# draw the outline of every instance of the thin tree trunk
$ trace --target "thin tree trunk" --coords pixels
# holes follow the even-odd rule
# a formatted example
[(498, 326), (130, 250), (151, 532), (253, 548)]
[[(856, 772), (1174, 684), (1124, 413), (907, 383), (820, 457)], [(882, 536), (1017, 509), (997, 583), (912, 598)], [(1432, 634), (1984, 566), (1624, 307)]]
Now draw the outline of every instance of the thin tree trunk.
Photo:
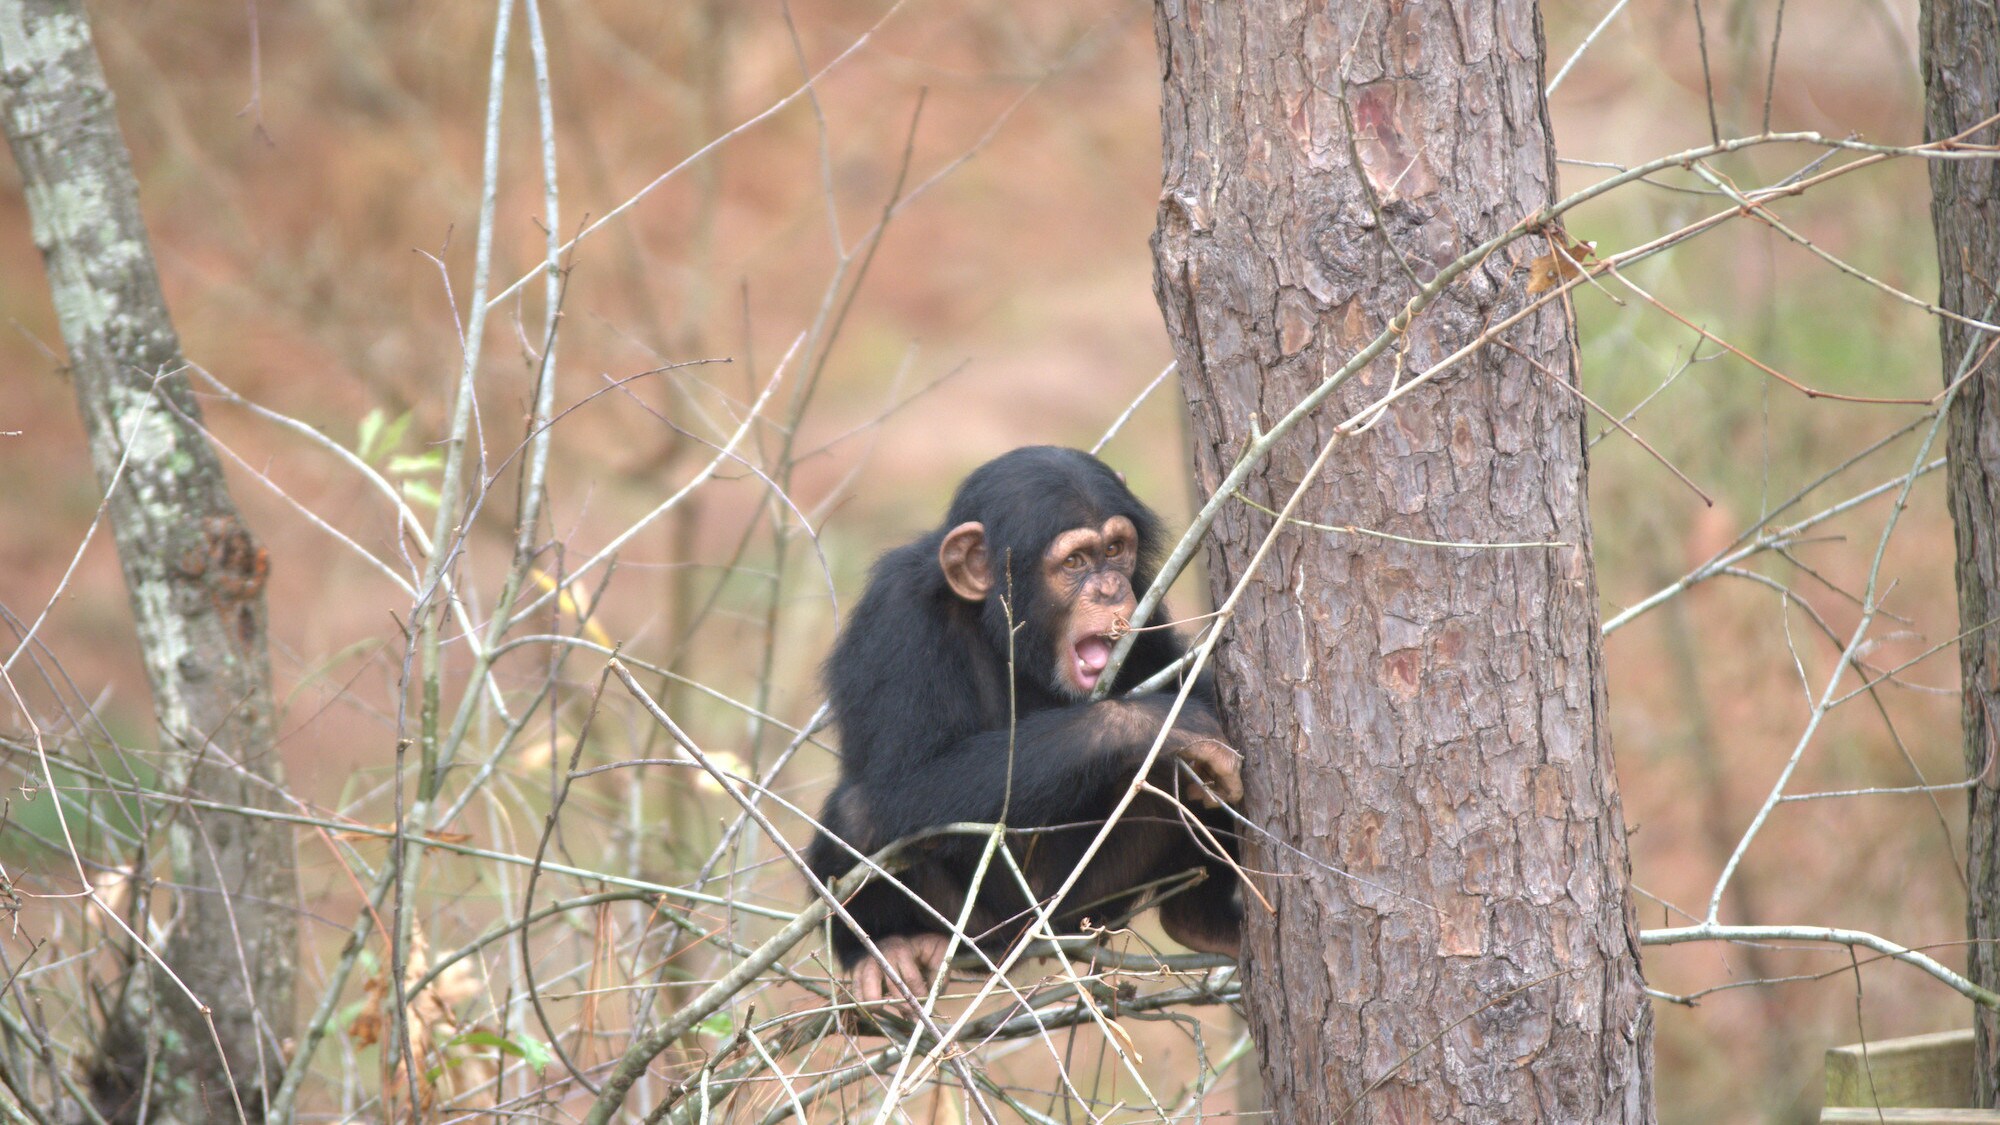
[[(82, 7), (76, 0), (0, 0), (0, 51), (6, 131), (21, 173), (36, 244), (41, 248), (99, 483), (110, 490), (109, 511), (157, 712), (161, 788), (235, 805), (270, 807), (282, 775), (273, 742), (263, 589), (267, 561), (230, 502), (220, 463), (205, 438), (154, 267), (130, 165)], [(213, 1122), (260, 1115), (265, 1083), (275, 1079), (293, 1020), (297, 890), (290, 830), (271, 821), (179, 808), (166, 816), (167, 871), (147, 871), (148, 856), (136, 857), (141, 888), (162, 877), (174, 885), (173, 900), (152, 911), (171, 928), (160, 953), (177, 984), (142, 952), (126, 948), (130, 969), (110, 1007), (92, 1085), (107, 1117), (135, 1121), (142, 1103), (151, 1122)]]
[[(1967, 769), (1982, 779), (1969, 792), (1967, 974), (1976, 985), (2000, 990), (2000, 771), (1994, 764), (2000, 702), (2000, 633), (1990, 626), (2000, 607), (2000, 384), (2000, 365), (1980, 351), (1992, 341), (1967, 325), (1939, 319), (1945, 381), (1963, 374), (1968, 357), (1985, 360), (1957, 394), (1949, 418), (1948, 493), (1956, 528), (1960, 621), (1966, 633), (1960, 644), (1964, 751)], [(1989, 323), (2000, 308), (2000, 170), (1990, 161), (1930, 160), (1933, 217), (1940, 268), (1940, 306)], [(1926, 88), (1926, 140), (1951, 137), (2000, 112), (2000, 16), (1988, 0), (1926, 0), (1921, 6), (1921, 56)], [(2000, 1105), (2000, 1015), (1975, 1005), (1975, 1086), (1980, 1106)], [(2000, 139), (2000, 130), (1990, 125), (1966, 141), (1990, 145)]]
[[(1562, 543), (1505, 550), (1434, 546), (1300, 527), (1287, 530), (1248, 588), (1217, 658), (1225, 715), (1247, 757), (1247, 815), (1272, 835), (1248, 834), (1249, 863), (1276, 912), (1250, 902), (1245, 965), (1249, 1014), (1275, 1121), (1651, 1121), (1651, 1020), (1638, 970), (1624, 831), (1608, 740), (1584, 475), (1583, 416), (1575, 394), (1573, 337), (1559, 308), (1534, 316), (1448, 377), (1410, 393), (1364, 436), (1335, 439), (1340, 421), (1521, 306), (1534, 245), (1488, 260), (1415, 321), (1394, 348), (1284, 441), (1244, 488), (1250, 502), (1279, 509), (1325, 442), (1344, 441), (1297, 515), (1426, 541)], [(1438, 4), (1304, 0), (1160, 0), (1165, 181), (1155, 242), (1156, 282), (1195, 423), (1198, 478), (1211, 491), (1250, 440), (1381, 330), (1437, 267), (1551, 200), (1556, 177), (1543, 96), (1543, 39), (1532, 0)], [(1271, 519), (1248, 503), (1224, 509), (1208, 548), (1217, 601), (1239, 582)]]

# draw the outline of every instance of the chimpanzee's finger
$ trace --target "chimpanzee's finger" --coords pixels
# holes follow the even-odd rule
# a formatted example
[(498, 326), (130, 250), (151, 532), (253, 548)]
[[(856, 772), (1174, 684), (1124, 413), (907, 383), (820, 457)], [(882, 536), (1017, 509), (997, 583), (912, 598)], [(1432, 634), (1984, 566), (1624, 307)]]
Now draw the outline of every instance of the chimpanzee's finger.
[(857, 1000), (867, 1005), (884, 1000), (888, 993), (882, 967), (878, 962), (871, 958), (858, 963), (852, 973), (849, 989)]

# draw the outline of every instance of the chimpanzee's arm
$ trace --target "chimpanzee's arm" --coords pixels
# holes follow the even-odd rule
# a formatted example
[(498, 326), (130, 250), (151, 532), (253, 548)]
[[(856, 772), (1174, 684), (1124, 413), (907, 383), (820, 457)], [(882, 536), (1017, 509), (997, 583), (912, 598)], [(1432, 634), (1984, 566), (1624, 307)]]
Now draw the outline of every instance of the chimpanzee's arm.
[[(901, 745), (892, 754), (872, 753), (866, 773), (844, 781), (826, 805), (825, 829), (864, 854), (890, 843), (946, 824), (1005, 822), (1017, 828), (1044, 827), (1102, 820), (1144, 759), (1172, 707), (1173, 695), (1163, 693), (1039, 711), (1020, 717), (1012, 733), (1012, 771), (1009, 775), (1009, 731), (984, 731), (938, 749)], [(855, 921), (876, 938), (939, 930), (935, 917), (904, 890), (878, 881), (871, 883), (846, 904)], [(901, 876), (917, 895), (932, 899), (937, 885), (961, 885), (977, 851), (976, 841), (962, 837), (924, 844), (925, 858)], [(1222, 735), (1204, 697), (1190, 696), (1158, 761), (1165, 764), (1178, 745)], [(822, 833), (813, 841), (807, 858), (822, 879), (834, 878), (854, 865), (853, 852)], [(843, 966), (853, 964), (862, 950), (845, 926), (835, 926), (834, 948)], [(953, 914), (958, 907), (934, 898), (932, 907)]]
[[(1014, 827), (1042, 827), (1101, 819), (1118, 791), (1129, 783), (1167, 718), (1174, 696), (1163, 693), (1038, 711), (1021, 717), (1011, 732), (1005, 729), (981, 732), (934, 751), (914, 751), (889, 760), (877, 759), (862, 780), (873, 838), (885, 842), (941, 825), (958, 822), (993, 823), (1003, 817)], [(1178, 745), (1196, 739), (1220, 739), (1221, 730), (1206, 705), (1191, 698), (1183, 708), (1160, 761)]]

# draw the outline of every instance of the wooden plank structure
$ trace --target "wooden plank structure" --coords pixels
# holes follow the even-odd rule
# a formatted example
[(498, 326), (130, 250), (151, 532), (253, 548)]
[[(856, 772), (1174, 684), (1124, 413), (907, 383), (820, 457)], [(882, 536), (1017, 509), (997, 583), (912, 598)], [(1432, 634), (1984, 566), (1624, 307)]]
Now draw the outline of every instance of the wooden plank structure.
[(1898, 1125), (2000, 1125), (2000, 1110), (1972, 1109), (1973, 1031), (1966, 1029), (1830, 1048), (1826, 1053), (1825, 1098), (1820, 1123), (1894, 1123)]

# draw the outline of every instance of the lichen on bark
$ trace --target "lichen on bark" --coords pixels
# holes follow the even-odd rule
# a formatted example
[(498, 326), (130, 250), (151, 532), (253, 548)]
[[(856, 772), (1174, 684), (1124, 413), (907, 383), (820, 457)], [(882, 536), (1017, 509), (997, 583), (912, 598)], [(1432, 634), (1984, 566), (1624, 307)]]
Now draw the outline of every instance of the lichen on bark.
[[(0, 0), (0, 104), (68, 354), (68, 365), (130, 598), (155, 708), (160, 789), (250, 808), (270, 808), (283, 779), (275, 748), (263, 592), (267, 561), (233, 507), (219, 460), (207, 441), (153, 263), (130, 163), (82, 7), (73, 0)], [(182, 806), (166, 815), (148, 841), (166, 851), (166, 872), (154, 872), (147, 852), (132, 857), (142, 894), (174, 893), (167, 936), (150, 951), (119, 947), (128, 969), (91, 1065), (93, 1092), (107, 1118), (129, 1121), (144, 1094), (150, 1122), (206, 1122), (260, 1111), (292, 1022), (297, 890), (290, 830), (272, 821)], [(162, 877), (175, 891), (149, 890)]]

